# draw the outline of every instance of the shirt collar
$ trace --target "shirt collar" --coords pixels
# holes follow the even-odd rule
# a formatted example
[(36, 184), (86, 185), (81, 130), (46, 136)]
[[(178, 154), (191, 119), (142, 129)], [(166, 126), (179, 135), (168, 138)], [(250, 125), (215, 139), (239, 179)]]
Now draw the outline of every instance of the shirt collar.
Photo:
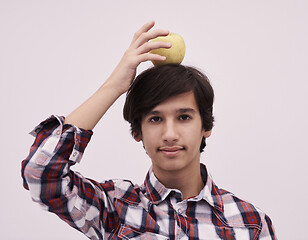
[[(204, 187), (199, 194), (199, 195), (193, 198), (189, 199), (189, 201), (196, 201), (205, 200), (208, 204), (222, 212), (224, 211), (223, 202), (219, 189), (214, 182), (210, 174), (208, 174), (207, 170), (204, 164), (200, 163), (200, 169), (202, 178), (205, 183)], [(145, 179), (144, 184), (145, 189), (147, 194), (149, 198), (154, 204), (158, 204), (166, 199), (169, 194), (175, 190), (173, 189), (168, 189), (158, 180), (154, 174), (152, 167), (151, 167), (148, 172)]]
[(146, 193), (151, 201), (152, 202), (155, 204), (158, 204), (166, 199), (166, 198), (170, 193), (173, 190), (167, 188), (160, 182), (159, 181), (154, 174), (152, 167), (151, 167), (148, 172), (145, 179), (144, 184), (144, 188), (145, 186)]

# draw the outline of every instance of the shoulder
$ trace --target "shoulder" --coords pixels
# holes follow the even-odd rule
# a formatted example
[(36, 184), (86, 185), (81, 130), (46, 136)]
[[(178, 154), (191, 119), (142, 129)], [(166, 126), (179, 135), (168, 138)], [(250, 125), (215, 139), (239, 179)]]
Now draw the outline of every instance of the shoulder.
[[(94, 180), (87, 178), (84, 182), (85, 187), (86, 187), (90, 189), (94, 189), (93, 190), (92, 196), (94, 194), (98, 194), (100, 198), (104, 198), (104, 195), (108, 197), (110, 200), (115, 199), (121, 200), (126, 202), (130, 204), (138, 204), (140, 201), (140, 195), (144, 195), (144, 187), (140, 187), (139, 185), (135, 184), (129, 180), (121, 179), (112, 179), (101, 182), (98, 182)], [(80, 174), (76, 173), (74, 173), (78, 175)]]
[(261, 226), (262, 220), (265, 216), (265, 215), (266, 214), (253, 204), (238, 197), (234, 194), (228, 191), (223, 189), (219, 189), (219, 192), (222, 198), (224, 207), (224, 215), (232, 217), (233, 221), (238, 222), (242, 222), (247, 225)]
[(238, 197), (232, 193), (228, 191), (223, 189), (218, 189), (219, 193), (221, 196), (223, 202), (224, 210), (222, 216), (226, 222), (229, 226), (238, 227), (242, 227), (254, 229), (255, 234), (263, 234), (265, 231), (267, 235), (274, 235), (272, 228), (272, 223), (269, 217), (259, 208), (253, 204)]
[(114, 189), (114, 196), (115, 198), (126, 202), (130, 204), (136, 204), (140, 203), (140, 192), (143, 192), (143, 188), (136, 184), (135, 184), (129, 180), (114, 179), (113, 181)]

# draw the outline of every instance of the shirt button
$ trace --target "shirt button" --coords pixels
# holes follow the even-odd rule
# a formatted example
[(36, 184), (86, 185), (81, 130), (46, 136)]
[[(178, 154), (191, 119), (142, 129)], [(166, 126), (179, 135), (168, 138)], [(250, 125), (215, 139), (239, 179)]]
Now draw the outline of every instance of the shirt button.
[(57, 130), (56, 133), (58, 135), (62, 134), (61, 133), (61, 130)]
[(177, 210), (179, 214), (182, 214), (183, 212), (183, 210), (179, 208), (178, 210)]
[(74, 152), (73, 155), (74, 158), (77, 154), (77, 152)]

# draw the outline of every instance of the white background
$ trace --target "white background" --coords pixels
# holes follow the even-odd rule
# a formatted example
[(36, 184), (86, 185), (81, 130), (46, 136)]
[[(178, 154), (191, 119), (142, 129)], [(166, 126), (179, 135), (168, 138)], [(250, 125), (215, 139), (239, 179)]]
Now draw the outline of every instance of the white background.
[[(25, 158), (34, 139), (27, 133), (37, 124), (52, 114), (67, 115), (93, 93), (110, 74), (130, 42), (134, 32), (149, 20), (156, 20), (156, 28), (164, 28), (182, 35), (186, 43), (186, 54), (183, 64), (196, 66), (204, 71), (212, 82), (216, 95), (214, 108), (216, 120), (214, 130), (202, 159), (218, 185), (255, 204), (271, 217), (279, 239), (305, 240), (308, 196), (307, 189), (308, 83), (307, 63), (308, 49), (308, 2), (304, 0), (254, 0), (146, 1), (142, 0), (128, 1), (86, 1), (0, 0), (0, 72), (1, 136), (0, 140), (1, 156), (0, 178), (1, 190), (0, 209), (1, 239), (10, 240), (72, 239), (79, 240), (86, 238), (52, 214), (44, 211), (31, 201), (29, 192), (23, 189), (20, 168), (21, 161)], [(99, 181), (112, 178), (127, 178), (141, 184), (151, 163), (141, 145), (133, 140), (129, 132), (129, 126), (122, 118), (123, 95), (113, 106), (96, 128), (92, 141), (85, 153), (82, 163), (73, 168), (86, 176)], [(150, 67), (152, 63), (143, 63), (137, 72)]]

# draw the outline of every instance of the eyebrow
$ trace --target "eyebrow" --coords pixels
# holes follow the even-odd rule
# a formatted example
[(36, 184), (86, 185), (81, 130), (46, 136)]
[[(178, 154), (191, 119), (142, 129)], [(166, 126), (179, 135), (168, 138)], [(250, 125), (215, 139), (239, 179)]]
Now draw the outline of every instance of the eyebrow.
[(175, 112), (180, 113), (192, 113), (193, 114), (197, 112), (193, 109), (191, 108), (182, 108), (180, 109), (179, 109)]
[[(179, 109), (178, 110), (177, 108), (176, 113), (181, 113), (181, 114), (185, 113), (189, 113), (194, 114), (197, 112), (194, 109), (190, 108), (181, 108)], [(144, 117), (156, 115), (160, 115), (161, 113), (161, 112), (157, 110), (152, 110), (154, 111), (151, 111), (144, 115), (146, 116)]]

